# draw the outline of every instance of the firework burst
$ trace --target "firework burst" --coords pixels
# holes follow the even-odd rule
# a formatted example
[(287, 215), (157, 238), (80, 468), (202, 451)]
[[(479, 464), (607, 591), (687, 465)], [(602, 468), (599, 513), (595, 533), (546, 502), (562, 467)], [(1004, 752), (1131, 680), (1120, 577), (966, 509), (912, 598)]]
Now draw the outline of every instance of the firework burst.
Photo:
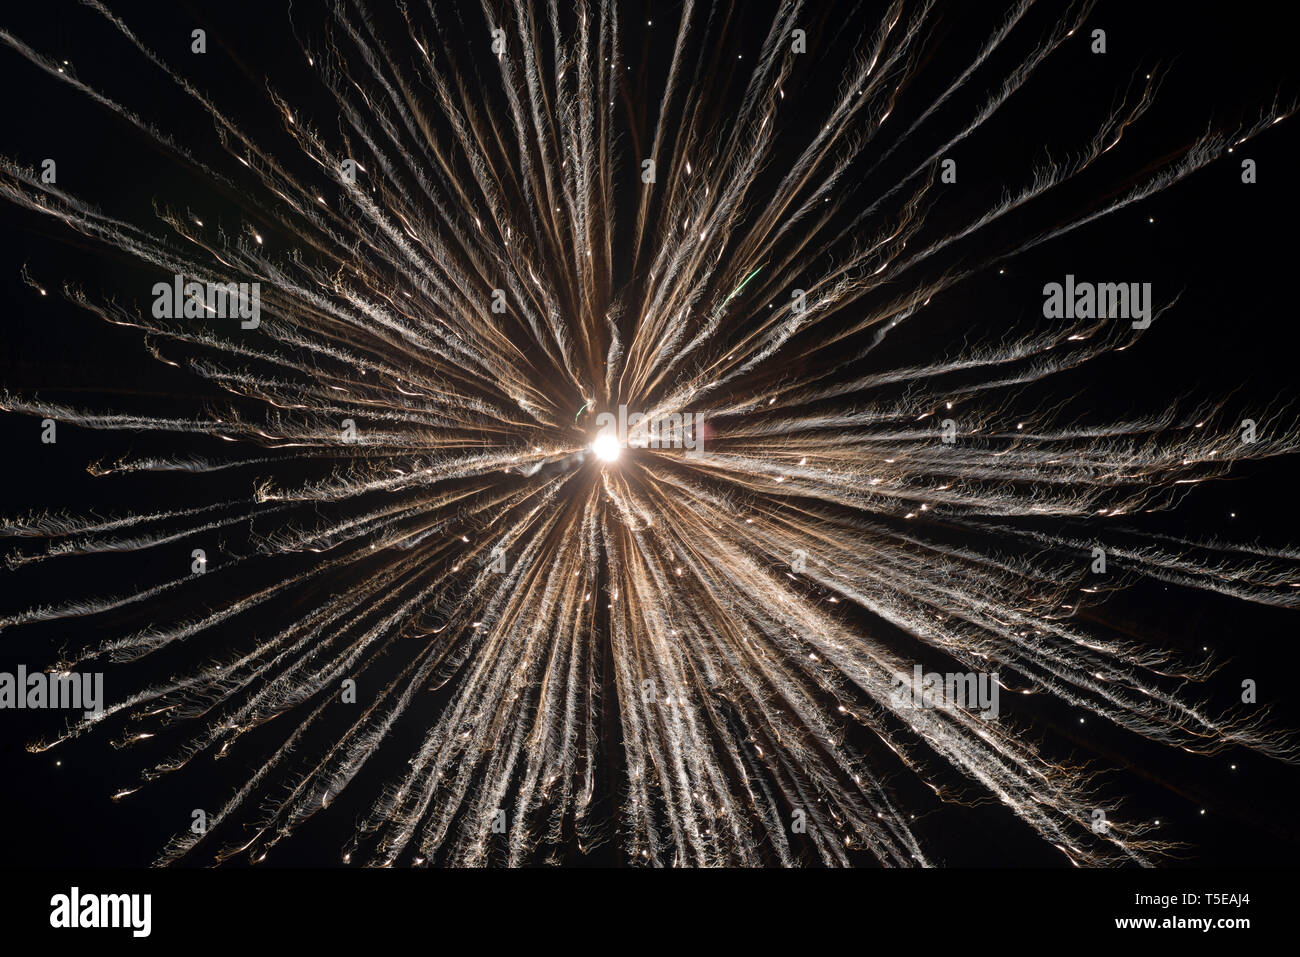
[[(142, 682), (35, 750), (93, 730), (131, 744), (165, 732), (178, 744), (144, 770), (144, 783), (212, 758), (241, 754), (250, 774), (160, 856), (256, 860), (349, 788), (370, 788), (348, 861), (514, 864), (614, 840), (627, 860), (667, 865), (846, 863), (858, 852), (901, 866), (930, 860), (886, 779), (906, 769), (930, 783), (941, 766), (968, 781), (968, 797), (997, 799), (1075, 863), (1150, 862), (1168, 848), (1117, 811), (1097, 830), (1095, 769), (1060, 763), (1027, 728), (974, 706), (900, 707), (900, 675), (941, 663), (990, 677), (1003, 693), (1050, 695), (1152, 741), (1206, 754), (1237, 746), (1293, 761), (1297, 746), (1252, 714), (1223, 713), (1188, 692), (1214, 665), (1184, 661), (1080, 619), (1100, 524), (1118, 584), (1143, 577), (1284, 607), (1300, 603), (1297, 553), (1145, 533), (1125, 519), (1170, 506), (1180, 491), (1244, 460), (1294, 452), (1277, 410), (1258, 418), (1258, 440), (1241, 442), (1238, 417), (1224, 404), (1165, 409), (1100, 423), (1034, 391), (1095, 358), (1131, 347), (1175, 300), (1169, 296), (1142, 323), (1088, 315), (941, 347), (906, 365), (888, 348), (971, 276), (1177, 183), (1289, 113), (1274, 106), (1247, 127), (1210, 131), (1154, 164), (1126, 141), (1155, 101), (1160, 75), (1140, 77), (1065, 158), (1039, 159), (994, 204), (963, 214), (944, 202), (942, 161), (979, 138), (1049, 58), (1085, 40), (1086, 2), (1043, 31), (1028, 0), (993, 22), (962, 64), (931, 63), (936, 6), (896, 2), (817, 65), (841, 77), (833, 98), (800, 97), (810, 42), (835, 31), (822, 10), (778, 4), (756, 50), (729, 41), (744, 8), (687, 2), (659, 27), (671, 36), (667, 68), (654, 76), (624, 60), (625, 11), (618, 3), (411, 5), (380, 13), (340, 1), (303, 48), (303, 64), (336, 106), (338, 125), (268, 88), (288, 148), (274, 151), (99, 2), (85, 6), (212, 123), (224, 152), (195, 150), (4, 30), (4, 45), (130, 125), (245, 211), (238, 223), (158, 201), (156, 224), (113, 218), (16, 159), (0, 158), (0, 195), (146, 265), (161, 282), (154, 299), (96, 297), (69, 283), (60, 292), (104, 321), (137, 331), (154, 357), (214, 384), (227, 398), (191, 412), (89, 408), (17, 393), (0, 397), (4, 410), (86, 428), (161, 433), (207, 450), (130, 456), (90, 466), (96, 476), (165, 472), (229, 492), (109, 518), (48, 512), (5, 520), (10, 570), (182, 546), (207, 551), (168, 579), (6, 615), (3, 627), (86, 619), (100, 636), (57, 661), (67, 671), (111, 663), (117, 689), (161, 658), (169, 676)], [(1105, 201), (1055, 202), (1079, 181)], [(246, 308), (225, 316), (212, 288)], [(1017, 218), (1011, 242), (993, 227)], [(990, 64), (1016, 61), (989, 84)]]

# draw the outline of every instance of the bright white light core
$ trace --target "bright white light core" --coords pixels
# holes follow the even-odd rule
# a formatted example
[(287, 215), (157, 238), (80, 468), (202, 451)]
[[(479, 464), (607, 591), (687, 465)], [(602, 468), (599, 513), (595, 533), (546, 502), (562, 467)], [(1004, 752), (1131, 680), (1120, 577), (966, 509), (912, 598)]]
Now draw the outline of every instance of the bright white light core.
[(621, 451), (620, 444), (614, 435), (603, 433), (595, 438), (591, 445), (591, 449), (597, 458), (603, 462), (612, 462), (618, 459)]

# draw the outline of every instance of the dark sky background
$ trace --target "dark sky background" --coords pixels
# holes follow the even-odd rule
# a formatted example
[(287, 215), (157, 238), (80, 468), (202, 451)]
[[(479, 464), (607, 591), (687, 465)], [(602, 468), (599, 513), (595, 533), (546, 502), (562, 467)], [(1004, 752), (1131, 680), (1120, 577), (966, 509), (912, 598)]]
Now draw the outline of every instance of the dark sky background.
[[(1183, 299), (1133, 350), (1098, 361), (1053, 388), (1079, 391), (1099, 417), (1162, 409), (1179, 396), (1223, 396), (1245, 383), (1238, 397), (1246, 409), (1293, 397), (1297, 333), (1295, 242), (1298, 119), (1270, 130), (1235, 154), (1258, 162), (1258, 184), (1242, 185), (1237, 160), (1219, 161), (1166, 192), (989, 270), (946, 295), (891, 355), (917, 358), (953, 342), (963, 329), (1032, 324), (1041, 314), (1041, 285), (1065, 275), (1153, 282), (1157, 300), (1181, 290)], [(1024, 177), (1043, 144), (1078, 143), (1135, 78), (1157, 67), (1168, 75), (1117, 167), (1139, 174), (1134, 156), (1157, 160), (1214, 121), (1248, 120), (1274, 98), (1300, 92), (1285, 4), (1222, 4), (1101, 2), (1080, 32), (984, 131), (958, 151), (961, 193), (951, 208), (958, 218)], [(153, 361), (131, 331), (109, 326), (53, 295), (41, 298), (19, 278), (23, 264), (48, 288), (68, 280), (146, 307), (154, 274), (49, 222), (6, 205), (0, 211), (1, 387), (79, 404), (181, 414), (216, 396), (207, 384)], [(115, 804), (108, 795), (135, 782), (137, 769), (181, 738), (132, 754), (97, 733), (45, 754), (25, 753), (49, 716), (0, 711), (0, 812), (11, 828), (0, 848), (0, 865), (137, 865), (150, 863), (170, 835), (188, 826), (190, 808), (210, 806), (251, 770), (236, 756), (217, 769), (208, 761)], [(1300, 849), (1294, 799), (1300, 771), (1239, 750), (1207, 758), (1164, 749), (1040, 697), (1007, 704), (1012, 721), (1031, 722), (1055, 755), (1095, 753), (1117, 769), (1111, 789), (1130, 797), (1125, 816), (1161, 818), (1164, 838), (1183, 842), (1182, 862), (1207, 865), (1287, 863)], [(221, 194), (171, 161), (118, 119), (55, 83), (7, 48), (0, 50), (0, 153), (31, 163), (56, 156), (60, 187), (146, 225), (156, 199), (239, 222), (239, 198)], [(115, 3), (110, 4), (144, 39), (282, 156), (289, 144), (266, 98), (266, 83), (290, 95), (323, 128), (334, 122), (279, 3)], [(1162, 648), (1209, 649), (1229, 662), (1210, 688), (1211, 700), (1230, 706), (1243, 677), (1255, 677), (1279, 724), (1300, 729), (1296, 614), (1157, 585), (1139, 585), (1089, 613)], [(85, 464), (149, 450), (176, 451), (177, 438), (60, 428), (58, 445), (41, 445), (35, 419), (0, 415), (4, 515), (56, 507), (107, 514), (231, 495), (221, 476), (90, 479)], [(217, 149), (212, 129), (157, 72), (75, 3), (5, 4), (0, 24), (36, 49), (70, 61), (81, 77), (168, 131), (200, 156)], [(1276, 461), (1239, 467), (1226, 481), (1194, 487), (1174, 514), (1152, 521), (1151, 529), (1281, 545), (1297, 541), (1294, 462)], [(895, 780), (899, 801), (918, 810), (917, 833), (938, 862), (953, 865), (1066, 865), (1066, 860), (1000, 808), (943, 805), (915, 781)], [(191, 545), (130, 561), (71, 559), (20, 573), (0, 571), (0, 613), (164, 579)], [(821, 105), (839, 78), (838, 67), (865, 20), (848, 4), (812, 3), (809, 66), (789, 94)], [(626, 3), (624, 50), (632, 78), (662, 76), (679, 9), (675, 4)], [(312, 820), (269, 859), (271, 864), (337, 864), (370, 774), (330, 815)], [(0, 634), (0, 670), (46, 662), (71, 636), (58, 623)], [(996, 18), (953, 3), (941, 17), (937, 56), (959, 56)], [(770, 7), (746, 3), (727, 38), (737, 51), (756, 50)], [(1002, 74), (988, 68), (951, 109), (970, 109)], [(1099, 201), (1085, 188), (1064, 192), (1061, 216)], [(995, 247), (1014, 238), (1024, 221), (1014, 218), (989, 236)], [(1108, 54), (1090, 55), (1086, 32), (1107, 29)], [(189, 54), (189, 30), (208, 30), (208, 54)], [(297, 4), (294, 17), (303, 33), (313, 30), (312, 5)], [(1031, 17), (1044, 31), (1058, 5), (1044, 1)], [(928, 91), (923, 79), (899, 113), (907, 117)], [(618, 863), (612, 848), (570, 863)], [(862, 7), (872, 20), (884, 4)]]

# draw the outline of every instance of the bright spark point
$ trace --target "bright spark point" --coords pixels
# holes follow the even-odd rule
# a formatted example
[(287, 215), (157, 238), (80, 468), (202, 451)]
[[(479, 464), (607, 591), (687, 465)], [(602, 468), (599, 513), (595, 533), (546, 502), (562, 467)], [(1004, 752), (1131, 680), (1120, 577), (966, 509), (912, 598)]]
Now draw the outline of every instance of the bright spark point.
[(591, 444), (591, 449), (598, 459), (604, 462), (612, 462), (618, 460), (621, 450), (620, 444), (615, 436), (603, 433), (597, 436)]

